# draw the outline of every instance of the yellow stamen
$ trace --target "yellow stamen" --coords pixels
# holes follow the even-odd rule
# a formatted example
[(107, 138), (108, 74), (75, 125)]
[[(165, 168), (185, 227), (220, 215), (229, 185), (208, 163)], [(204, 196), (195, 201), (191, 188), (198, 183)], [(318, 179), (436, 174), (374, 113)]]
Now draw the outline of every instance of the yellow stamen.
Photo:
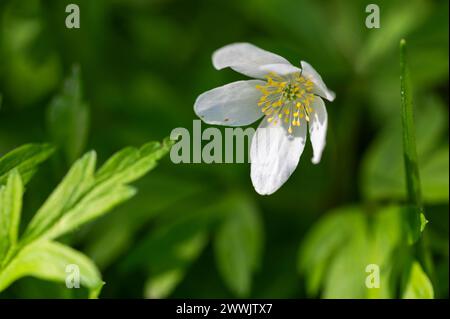
[(296, 74), (287, 76), (282, 76), (272, 72), (265, 77), (267, 81), (265, 85), (257, 85), (256, 88), (261, 92), (261, 96), (258, 102), (262, 112), (267, 116), (267, 121), (277, 124), (279, 120), (289, 124), (288, 133), (292, 134), (293, 130), (292, 126), (301, 126), (300, 119), (306, 118), (309, 122), (310, 115), (313, 111), (311, 104), (315, 97), (312, 92), (314, 88), (314, 83), (309, 79), (304, 77), (300, 72)]

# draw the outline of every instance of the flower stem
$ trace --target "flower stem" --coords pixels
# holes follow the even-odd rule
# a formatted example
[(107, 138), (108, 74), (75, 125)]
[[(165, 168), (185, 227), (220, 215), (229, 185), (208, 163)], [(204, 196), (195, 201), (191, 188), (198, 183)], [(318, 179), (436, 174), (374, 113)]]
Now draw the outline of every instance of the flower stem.
[[(413, 206), (416, 221), (420, 224), (418, 232), (421, 233), (424, 226), (427, 222), (423, 214), (423, 204), (421, 187), (417, 153), (416, 144), (416, 136), (415, 131), (412, 92), (406, 53), (406, 42), (403, 38), (400, 42), (400, 57), (401, 79), (401, 97), (403, 140), (403, 148), (408, 204)], [(422, 234), (420, 234), (415, 245), (416, 255), (433, 282), (434, 267), (431, 255), (427, 249), (427, 237)]]
[(403, 149), (407, 188), (408, 202), (418, 208), (419, 214), (423, 207), (418, 161), (416, 146), (416, 138), (414, 120), (414, 113), (412, 99), (412, 93), (406, 54), (406, 42), (403, 38), (400, 42), (400, 56), (401, 78), (401, 100), (402, 116), (403, 138)]

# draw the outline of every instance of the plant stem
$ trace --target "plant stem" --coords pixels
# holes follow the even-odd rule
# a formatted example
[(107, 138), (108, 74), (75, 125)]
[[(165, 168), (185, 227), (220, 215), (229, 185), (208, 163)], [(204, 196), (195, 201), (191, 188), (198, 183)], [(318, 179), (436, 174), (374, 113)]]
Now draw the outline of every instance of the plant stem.
[[(423, 205), (417, 151), (416, 146), (416, 140), (412, 92), (406, 53), (406, 42), (403, 38), (400, 42), (400, 57), (401, 79), (401, 102), (402, 114), (403, 148), (405, 170), (407, 190), (408, 203), (415, 208), (414, 213), (417, 214), (416, 219), (420, 225), (419, 233), (422, 231)], [(426, 238), (424, 233), (417, 241), (415, 246), (417, 257), (421, 262), (426, 272), (433, 281), (433, 265), (432, 258), (426, 247)]]
[(417, 207), (419, 214), (423, 207), (418, 161), (416, 146), (416, 140), (414, 120), (414, 113), (412, 99), (412, 93), (409, 74), (409, 71), (406, 58), (406, 42), (403, 38), (400, 42), (401, 91), (402, 122), (403, 130), (403, 149), (408, 199), (409, 203)]

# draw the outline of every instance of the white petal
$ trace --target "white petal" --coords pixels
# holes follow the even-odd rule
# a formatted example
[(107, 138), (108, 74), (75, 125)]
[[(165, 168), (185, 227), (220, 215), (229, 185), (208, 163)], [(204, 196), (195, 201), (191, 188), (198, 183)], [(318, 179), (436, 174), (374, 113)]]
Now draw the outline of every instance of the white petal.
[(306, 135), (306, 122), (302, 122), (300, 126), (296, 127), (292, 135), (287, 134), (287, 128), (279, 120), (277, 124), (267, 122), (267, 116), (261, 123), (253, 137), (251, 145), (250, 155), (251, 161), (251, 177), (254, 188), (260, 195), (268, 195), (273, 193), (281, 187), (289, 178), (296, 168), (305, 145)]
[(263, 65), (259, 68), (264, 71), (265, 71), (266, 74), (272, 72), (283, 76), (294, 73), (298, 73), (302, 70), (290, 64), (282, 64), (278, 63), (276, 64), (269, 64)]
[(301, 61), (302, 70), (304, 75), (309, 76), (315, 85), (314, 89), (314, 93), (320, 96), (325, 98), (330, 101), (333, 101), (335, 98), (335, 93), (327, 88), (321, 77), (317, 72), (311, 65), (304, 61)]
[(205, 123), (217, 125), (236, 126), (243, 126), (251, 124), (263, 116), (262, 112), (258, 107), (257, 103), (262, 93), (256, 89), (256, 85), (264, 85), (265, 81), (255, 80), (248, 81), (238, 81), (213, 89), (202, 94), (198, 97), (194, 105), (195, 112)]
[(228, 67), (232, 68), (234, 70), (250, 77), (259, 78), (263, 78), (268, 73), (261, 69), (260, 66), (268, 64), (286, 64), (290, 65), (290, 62), (278, 55), (264, 50), (249, 43), (234, 43), (221, 48), (214, 52), (212, 58), (214, 67), (219, 70)]
[(327, 123), (327, 113), (324, 102), (320, 97), (316, 96), (311, 106), (314, 110), (311, 115), (309, 126), (310, 139), (312, 144), (313, 150), (313, 154), (312, 163), (317, 164), (320, 162), (322, 154), (324, 148), (326, 143)]

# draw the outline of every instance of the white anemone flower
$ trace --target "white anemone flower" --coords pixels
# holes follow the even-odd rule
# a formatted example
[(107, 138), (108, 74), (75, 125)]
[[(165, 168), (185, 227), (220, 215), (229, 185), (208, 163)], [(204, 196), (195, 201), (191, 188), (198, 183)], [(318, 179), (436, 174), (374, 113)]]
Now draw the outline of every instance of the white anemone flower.
[(251, 142), (250, 154), (251, 168), (251, 180), (256, 191), (262, 195), (272, 194), (282, 186), (296, 169), (305, 146), (308, 128), (313, 150), (312, 162), (317, 165), (320, 161), (326, 140), (327, 122), (327, 114), (323, 98), (333, 102), (335, 94), (327, 88), (319, 74), (307, 62), (301, 61), (301, 68), (296, 67), (284, 58), (248, 43), (234, 43), (218, 49), (212, 56), (213, 65), (218, 70), (228, 67), (242, 74), (257, 79), (233, 82), (206, 92), (197, 97), (194, 107), (195, 113), (206, 123), (215, 125), (238, 126), (250, 125), (264, 116)]

